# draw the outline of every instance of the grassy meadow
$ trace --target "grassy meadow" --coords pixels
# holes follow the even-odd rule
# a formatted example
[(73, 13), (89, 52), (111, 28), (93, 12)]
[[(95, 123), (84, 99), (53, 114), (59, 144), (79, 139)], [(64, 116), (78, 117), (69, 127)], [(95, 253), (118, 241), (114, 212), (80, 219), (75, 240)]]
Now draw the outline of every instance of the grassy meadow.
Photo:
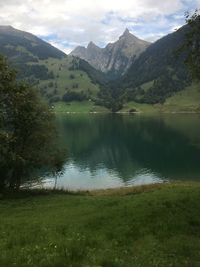
[[(159, 113), (157, 112), (166, 113), (188, 113), (186, 112), (199, 113), (200, 111), (200, 84), (198, 83), (194, 83), (190, 86), (189, 86), (183, 90), (166, 99), (165, 103), (163, 104), (157, 104), (153, 105), (149, 104), (142, 104), (134, 102), (134, 101), (126, 103), (121, 111), (122, 112), (128, 112), (132, 109), (136, 109), (138, 112), (147, 113)], [(148, 84), (144, 84), (144, 91), (148, 87), (150, 83), (146, 83)]]
[(61, 59), (56, 59), (50, 58), (46, 60), (41, 60), (37, 63), (34, 63), (34, 65), (42, 65), (47, 67), (48, 71), (53, 73), (54, 79), (40, 80), (38, 86), (45, 97), (49, 99), (54, 96), (59, 96), (62, 100), (62, 96), (68, 91), (83, 92), (91, 96), (92, 97), (96, 96), (96, 95), (99, 90), (99, 85), (93, 83), (89, 77), (86, 73), (80, 70), (75, 70), (71, 69), (72, 65), (72, 57), (68, 57)]
[[(157, 104), (153, 105), (149, 104), (142, 104), (132, 101), (124, 104), (123, 108), (118, 112), (122, 113), (126, 113), (131, 111), (131, 109), (135, 109), (137, 112), (150, 114), (157, 113), (200, 113), (200, 87), (199, 83), (195, 83), (185, 89), (166, 99), (165, 104)], [(102, 112), (106, 113), (110, 111), (106, 108), (101, 106), (96, 106), (93, 101), (83, 101), (81, 102), (75, 101), (67, 103), (59, 102), (54, 104), (55, 108), (54, 107), (55, 112), (64, 112), (62, 113), (69, 112), (85, 113), (94, 112)]]
[(74, 101), (72, 102), (59, 102), (54, 104), (54, 111), (57, 113), (74, 113), (72, 112), (79, 113), (84, 113), (97, 112), (101, 112), (105, 113), (110, 111), (106, 108), (102, 106), (97, 106), (91, 101), (81, 101), (83, 102)]
[(159, 266), (196, 267), (200, 266), (200, 184), (178, 183), (176, 184), (162, 184), (111, 190), (71, 193), (47, 191), (27, 191), (15, 193), (1, 193), (0, 198), (0, 266), (33, 267), (71, 267), (98, 267), (139, 266), (144, 267)]

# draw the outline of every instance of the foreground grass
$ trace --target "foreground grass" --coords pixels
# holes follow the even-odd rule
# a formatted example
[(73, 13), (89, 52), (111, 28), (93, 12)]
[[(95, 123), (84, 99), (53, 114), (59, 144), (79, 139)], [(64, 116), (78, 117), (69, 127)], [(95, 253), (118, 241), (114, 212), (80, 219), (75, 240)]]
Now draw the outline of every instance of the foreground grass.
[(66, 266), (100, 266), (104, 267), (121, 266), (167, 266), (200, 266), (200, 184), (167, 184), (124, 189), (100, 191), (89, 193), (68, 194), (63, 192), (29, 192), (1, 195), (0, 206), (0, 266), (15, 266), (20, 267), (35, 266), (55, 266), (59, 267)]

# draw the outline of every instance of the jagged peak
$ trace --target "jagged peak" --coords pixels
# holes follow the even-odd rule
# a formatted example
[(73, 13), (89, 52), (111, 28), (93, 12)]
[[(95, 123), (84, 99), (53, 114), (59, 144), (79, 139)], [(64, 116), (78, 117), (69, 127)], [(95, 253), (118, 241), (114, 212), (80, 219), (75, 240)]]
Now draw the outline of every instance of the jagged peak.
[(128, 28), (126, 28), (123, 34), (124, 35), (130, 34), (130, 32)]
[(139, 39), (137, 37), (130, 32), (128, 28), (126, 28), (122, 35), (119, 37), (119, 39), (124, 38), (130, 38), (131, 36), (132, 40), (134, 38), (135, 39)]
[(75, 56), (80, 53), (84, 53), (86, 50), (87, 49), (83, 46), (79, 46), (75, 47), (71, 52), (70, 55), (75, 55)]
[(74, 50), (75, 50), (78, 49), (76, 50), (81, 49), (85, 49), (85, 47), (83, 46), (77, 46), (77, 48), (76, 46)]
[(94, 42), (90, 41), (87, 47), (87, 49), (94, 48), (99, 48)]

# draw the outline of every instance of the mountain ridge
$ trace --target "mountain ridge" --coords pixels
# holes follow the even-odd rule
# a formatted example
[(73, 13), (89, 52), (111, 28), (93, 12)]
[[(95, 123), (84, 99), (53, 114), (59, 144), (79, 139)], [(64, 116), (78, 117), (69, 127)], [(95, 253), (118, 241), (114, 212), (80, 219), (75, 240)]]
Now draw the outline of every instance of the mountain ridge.
[[(9, 45), (11, 46), (22, 45), (26, 47), (27, 53), (29, 52), (32, 53), (36, 54), (39, 59), (44, 59), (50, 57), (57, 58), (61, 58), (66, 56), (66, 54), (62, 51), (53, 46), (47, 42), (32, 34), (31, 33), (19, 30), (9, 25), (5, 25), (7, 26), (0, 26), (0, 40), (1, 46), (2, 48), (3, 44), (6, 49), (6, 41), (9, 41)], [(9, 46), (7, 50), (7, 52), (5, 48), (4, 50), (4, 54), (8, 56), (10, 56)]]
[(70, 54), (81, 58), (85, 60), (89, 63), (94, 67), (106, 73), (113, 73), (117, 75), (124, 74), (131, 64), (134, 57), (138, 57), (150, 44), (150, 43), (140, 39), (135, 36), (126, 28), (123, 34), (119, 38), (116, 42), (109, 43), (103, 48), (98, 47), (97, 45), (92, 42), (89, 43), (87, 47), (79, 46), (74, 49)]
[[(14, 67), (18, 69), (18, 79), (25, 79), (32, 84), (37, 86), (43, 95), (50, 103), (54, 103), (58, 101), (76, 101), (89, 100), (91, 109), (93, 103), (104, 106), (110, 109), (114, 112), (122, 108), (124, 104), (128, 102), (154, 104), (163, 104), (170, 97), (187, 87), (187, 91), (191, 98), (195, 95), (195, 99), (199, 99), (198, 85), (192, 89), (187, 86), (191, 84), (191, 78), (184, 62), (185, 57), (183, 53), (177, 57), (176, 52), (184, 41), (185, 36), (188, 31), (188, 26), (184, 26), (177, 31), (167, 35), (150, 45), (136, 57), (131, 59), (130, 67), (122, 77), (116, 72), (116, 77), (120, 78), (113, 81), (108, 77), (110, 72), (104, 73), (94, 68), (86, 61), (75, 56), (67, 56), (63, 52), (37, 37), (32, 34), (18, 30), (9, 26), (0, 26), (0, 52), (6, 56)], [(118, 53), (119, 49), (123, 52), (124, 44), (130, 38), (131, 42), (140, 40), (126, 29), (124, 33), (116, 43), (109, 43), (106, 47), (107, 56), (109, 60), (105, 61), (106, 66), (112, 66), (118, 62)], [(102, 49), (92, 42), (87, 45), (93, 53)], [(131, 51), (125, 49), (125, 53), (131, 53)], [(109, 57), (109, 55), (115, 55), (116, 52), (116, 57)], [(125, 59), (122, 64), (128, 64)], [(119, 53), (119, 60), (123, 55)], [(126, 69), (121, 64), (122, 70)], [(88, 50), (82, 47), (83, 51)], [(192, 110), (196, 110), (195, 106)]]
[(186, 55), (187, 52), (178, 52), (184, 42), (189, 29), (187, 24), (176, 31), (163, 37), (152, 44), (132, 63), (126, 74), (122, 77), (121, 81), (117, 81), (120, 87), (127, 91), (128, 97), (131, 100), (138, 101), (142, 103), (149, 103), (153, 104), (158, 103), (163, 103), (167, 97), (169, 97), (175, 93), (182, 90), (190, 84), (192, 80), (188, 69), (185, 63)]

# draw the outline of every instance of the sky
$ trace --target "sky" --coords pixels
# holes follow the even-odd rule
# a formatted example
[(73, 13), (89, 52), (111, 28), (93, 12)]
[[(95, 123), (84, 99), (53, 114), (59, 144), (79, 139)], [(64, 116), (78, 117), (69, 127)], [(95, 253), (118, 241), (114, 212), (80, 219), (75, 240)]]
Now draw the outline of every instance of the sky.
[(126, 28), (133, 34), (142, 39), (153, 42), (165, 35), (174, 31), (185, 23), (184, 14), (187, 11), (194, 11), (194, 9), (200, 7), (200, 0), (0, 0), (0, 25), (10, 25), (20, 30), (27, 31), (34, 34), (62, 50), (68, 54), (72, 50), (79, 45), (86, 46), (91, 41), (103, 48), (107, 43), (116, 41)]

